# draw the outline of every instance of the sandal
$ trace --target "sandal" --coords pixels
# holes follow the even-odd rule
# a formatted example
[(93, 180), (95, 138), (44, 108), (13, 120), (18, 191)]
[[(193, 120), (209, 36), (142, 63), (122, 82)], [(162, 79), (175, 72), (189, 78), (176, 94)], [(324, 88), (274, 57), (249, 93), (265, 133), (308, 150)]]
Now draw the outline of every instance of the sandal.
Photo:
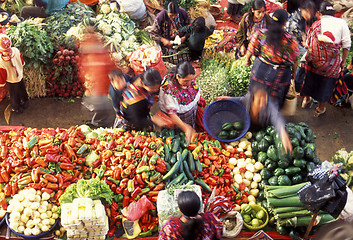
[(306, 98), (303, 99), (301, 107), (304, 109), (308, 106), (308, 104), (312, 102), (312, 98), (310, 97), (309, 96), (309, 100), (305, 101)]
[(323, 111), (319, 111), (319, 108), (317, 107), (314, 114), (314, 117), (318, 117), (326, 112), (326, 108), (325, 106)]

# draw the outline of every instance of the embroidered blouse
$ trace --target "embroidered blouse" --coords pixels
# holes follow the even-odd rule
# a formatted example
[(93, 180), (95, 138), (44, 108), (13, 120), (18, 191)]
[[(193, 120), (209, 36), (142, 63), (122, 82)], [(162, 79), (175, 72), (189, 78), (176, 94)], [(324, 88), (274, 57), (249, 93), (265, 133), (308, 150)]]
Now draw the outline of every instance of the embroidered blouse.
[(191, 83), (188, 87), (184, 88), (180, 86), (173, 74), (168, 74), (165, 78), (164, 84), (161, 87), (159, 95), (159, 105), (162, 111), (166, 112), (168, 114), (182, 114), (187, 112), (194, 108), (197, 104), (200, 98), (200, 90), (196, 83), (194, 78)]
[[(195, 240), (205, 240), (222, 239), (222, 229), (223, 231), (222, 222), (214, 214), (207, 212), (209, 213), (200, 213), (204, 223), (203, 229), (200, 231)], [(182, 233), (182, 226), (183, 222), (181, 221), (180, 217), (171, 217), (170, 219), (166, 220), (161, 229), (159, 235), (158, 240), (183, 240)]]
[(279, 49), (275, 50), (274, 46), (270, 45), (267, 41), (267, 29), (262, 29), (256, 33), (251, 39), (248, 49), (253, 55), (260, 56), (261, 60), (263, 60), (269, 64), (274, 64), (287, 66), (291, 66), (296, 60), (299, 54), (299, 50), (298, 43), (293, 36), (286, 32), (285, 32)]
[(150, 100), (155, 96), (150, 94), (142, 88), (138, 87), (133, 83), (126, 88), (123, 94), (123, 99), (121, 103), (121, 111), (124, 118), (129, 124), (132, 128), (140, 130), (144, 128), (151, 127), (153, 124), (150, 118), (150, 108), (154, 100)]

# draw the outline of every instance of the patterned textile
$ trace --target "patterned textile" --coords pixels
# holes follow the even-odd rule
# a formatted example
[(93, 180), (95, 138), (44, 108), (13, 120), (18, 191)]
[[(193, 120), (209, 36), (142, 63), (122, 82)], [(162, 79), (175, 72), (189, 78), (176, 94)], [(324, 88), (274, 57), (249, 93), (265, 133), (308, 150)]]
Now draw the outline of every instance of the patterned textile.
[(257, 84), (261, 84), (262, 86), (268, 93), (280, 108), (283, 106), (284, 100), (287, 93), (290, 85), (291, 75), (291, 71), (290, 67), (280, 67), (269, 64), (263, 61), (258, 58), (256, 58), (254, 62), (253, 67), (251, 73), (250, 83), (249, 87), (252, 88)]
[[(189, 61), (191, 60), (190, 53), (185, 44), (183, 44), (179, 46), (181, 47), (175, 48), (173, 48), (161, 46), (163, 55), (163, 57), (162, 55), (163, 61), (171, 63), (175, 65), (176, 65), (181, 62), (185, 61)], [(185, 51), (181, 52), (179, 52), (183, 50)]]
[(187, 105), (191, 103), (195, 98), (200, 90), (194, 78), (192, 82), (187, 88), (183, 88), (178, 84), (177, 80), (174, 76), (174, 74), (170, 74), (165, 77), (165, 81), (162, 87), (162, 90), (167, 94), (172, 96), (177, 99), (178, 103), (182, 105)]
[(186, 123), (194, 128), (195, 128), (196, 118), (197, 109), (197, 105), (195, 105), (192, 109), (187, 112), (180, 114), (178, 114), (178, 117), (185, 123)]
[(343, 76), (344, 75), (340, 74), (340, 79), (339, 77), (336, 83), (336, 86), (330, 99), (330, 103), (332, 104), (336, 104), (336, 103), (339, 99), (344, 97), (345, 96), (347, 97), (348, 92), (348, 88), (345, 82), (344, 80), (343, 82)]
[[(223, 231), (222, 223), (216, 216), (209, 212), (207, 213), (202, 213), (198, 214), (203, 218), (203, 227), (197, 236), (195, 240), (203, 240), (222, 239), (222, 229)], [(180, 219), (180, 217), (172, 217), (166, 221), (163, 225), (159, 234), (158, 240), (183, 240), (182, 233), (182, 225), (183, 223)]]
[(122, 113), (129, 105), (132, 105), (142, 100), (146, 99), (149, 95), (147, 91), (142, 88), (138, 87), (133, 83), (132, 85), (131, 83), (123, 93), (123, 100), (121, 104), (122, 109)]
[(290, 35), (286, 31), (282, 39), (281, 45), (279, 49), (277, 50), (271, 45), (267, 42), (267, 29), (262, 29), (256, 33), (251, 39), (248, 49), (253, 55), (257, 56), (261, 55), (264, 60), (270, 64), (273, 64), (285, 66), (291, 66), (296, 60), (299, 54), (298, 42)]
[[(252, 37), (258, 30), (263, 29), (266, 27), (266, 21), (265, 17), (260, 21), (258, 22), (254, 22), (251, 28), (247, 32), (247, 40), (251, 41), (250, 40)], [(249, 15), (247, 15), (245, 19), (245, 21), (248, 27), (249, 25), (250, 27), (250, 23), (251, 24), (249, 19)]]
[(337, 44), (328, 42), (319, 41), (318, 37), (321, 33), (321, 21), (316, 21), (311, 27), (308, 32), (308, 37), (307, 41), (308, 45), (308, 52), (306, 56), (306, 61), (312, 64), (307, 66), (308, 70), (325, 77), (338, 78), (341, 69), (340, 66), (341, 61), (340, 52), (341, 44)]
[(210, 208), (209, 211), (216, 215), (219, 218), (221, 218), (227, 215), (227, 213), (231, 211), (233, 207), (233, 205), (229, 199), (223, 196), (217, 196), (213, 199), (215, 200), (210, 204)]

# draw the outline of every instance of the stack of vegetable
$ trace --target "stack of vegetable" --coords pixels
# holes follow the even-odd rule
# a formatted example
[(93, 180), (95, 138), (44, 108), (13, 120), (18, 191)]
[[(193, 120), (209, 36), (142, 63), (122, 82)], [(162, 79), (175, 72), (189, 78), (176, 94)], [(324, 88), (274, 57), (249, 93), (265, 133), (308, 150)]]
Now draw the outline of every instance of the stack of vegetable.
[(37, 235), (43, 232), (47, 232), (56, 221), (59, 216), (58, 212), (58, 207), (50, 202), (52, 196), (45, 192), (37, 191), (33, 188), (29, 188), (21, 191), (13, 196), (13, 199), (9, 200), (9, 205), (7, 210), (10, 214), (9, 216), (10, 228), (16, 232), (26, 235)]
[(135, 34), (135, 23), (129, 18), (127, 14), (123, 13), (110, 12), (109, 14), (103, 14), (97, 15), (95, 27), (96, 27), (106, 41), (106, 45), (108, 46), (112, 53), (112, 58), (117, 61), (121, 61), (124, 57), (129, 55), (139, 47)]
[(317, 157), (316, 152), (316, 146), (314, 143), (315, 136), (306, 123), (300, 122), (302, 123), (296, 124), (290, 123), (286, 124), (286, 129), (290, 137), (293, 149), (292, 155), (287, 154), (284, 149), (281, 141), (273, 126), (268, 126), (267, 128), (256, 133), (251, 145), (254, 156), (256, 156), (257, 160), (264, 165), (264, 169), (262, 169), (260, 173), (262, 177), (262, 185), (281, 186), (287, 186), (300, 183), (306, 180), (308, 171), (309, 173), (315, 166), (317, 164), (321, 162)]
[(242, 96), (246, 94), (248, 87), (250, 76), (251, 68), (246, 66), (245, 65), (245, 60), (244, 58), (237, 60), (234, 59), (234, 54), (214, 53), (209, 54), (203, 58), (202, 69), (203, 69), (201, 73), (197, 79), (197, 83), (202, 87), (203, 96), (208, 103), (210, 103), (215, 100), (216, 97), (224, 95), (227, 96)]
[(229, 158), (229, 164), (233, 166), (233, 174), (234, 178), (233, 185), (239, 191), (236, 197), (235, 205), (235, 209), (239, 210), (244, 207), (247, 203), (251, 204), (255, 204), (259, 191), (258, 187), (258, 183), (262, 181), (261, 176), (258, 172), (263, 168), (263, 165), (252, 158), (252, 152), (249, 140), (253, 137), (250, 131), (245, 136), (245, 137), (236, 142), (232, 142), (230, 146), (226, 146), (229, 150), (233, 144), (237, 152), (244, 152), (244, 154), (240, 155), (238, 159), (233, 157)]
[(28, 21), (23, 22), (16, 25), (18, 26), (13, 26), (9, 29), (7, 33), (10, 37), (13, 46), (19, 49), (23, 57), (26, 64), (24, 68), (24, 79), (26, 83), (27, 91), (30, 97), (42, 97), (46, 95), (45, 72), (45, 67), (49, 62), (52, 56), (53, 52), (53, 46), (46, 32), (44, 31), (38, 26)]
[(331, 162), (336, 163), (342, 163), (342, 168), (345, 169), (345, 173), (341, 174), (342, 178), (346, 181), (346, 185), (352, 189), (353, 189), (353, 184), (352, 180), (353, 176), (353, 151), (349, 152), (349, 153), (344, 149), (339, 149), (332, 158)]
[[(306, 227), (308, 226), (311, 220), (312, 213), (305, 209), (304, 205), (301, 202), (297, 193), (306, 183), (301, 183), (291, 186), (265, 186), (265, 191), (266, 199), (263, 204), (274, 216), (276, 224), (276, 229), (281, 235), (287, 234), (294, 239), (299, 239), (299, 233), (304, 232)], [(320, 212), (318, 216), (320, 216), (319, 226), (330, 222), (335, 220), (331, 215)], [(304, 227), (304, 231), (299, 228)]]
[(47, 96), (68, 97), (81, 97), (84, 92), (84, 84), (80, 80), (78, 76), (77, 62), (79, 57), (77, 53), (73, 50), (65, 49), (60, 49), (55, 55), (53, 61), (53, 67), (48, 76), (47, 85)]
[(62, 47), (67, 47), (71, 48), (75, 46), (67, 46), (66, 38), (65, 36), (69, 29), (76, 26), (80, 24), (83, 20), (88, 19), (94, 16), (93, 10), (86, 5), (79, 2), (76, 3), (70, 3), (64, 8), (50, 16), (45, 19), (45, 29), (48, 34), (51, 38), (53, 45), (58, 49)]

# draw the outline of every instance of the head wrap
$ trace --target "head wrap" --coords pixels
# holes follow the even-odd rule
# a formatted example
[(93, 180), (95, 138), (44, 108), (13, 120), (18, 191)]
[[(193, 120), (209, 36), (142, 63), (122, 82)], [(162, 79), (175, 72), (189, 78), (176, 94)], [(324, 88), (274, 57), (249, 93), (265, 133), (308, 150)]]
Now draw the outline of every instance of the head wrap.
[(11, 60), (12, 56), (11, 41), (9, 37), (5, 34), (0, 34), (0, 52), (1, 56), (4, 61), (8, 61)]
[(12, 60), (13, 58), (13, 52), (11, 46), (12, 44), (10, 38), (5, 34), (0, 34), (0, 51), (1, 59), (6, 62), (9, 61), (11, 62), (12, 67), (14, 67), (16, 71), (18, 77), (18, 72), (15, 65)]

